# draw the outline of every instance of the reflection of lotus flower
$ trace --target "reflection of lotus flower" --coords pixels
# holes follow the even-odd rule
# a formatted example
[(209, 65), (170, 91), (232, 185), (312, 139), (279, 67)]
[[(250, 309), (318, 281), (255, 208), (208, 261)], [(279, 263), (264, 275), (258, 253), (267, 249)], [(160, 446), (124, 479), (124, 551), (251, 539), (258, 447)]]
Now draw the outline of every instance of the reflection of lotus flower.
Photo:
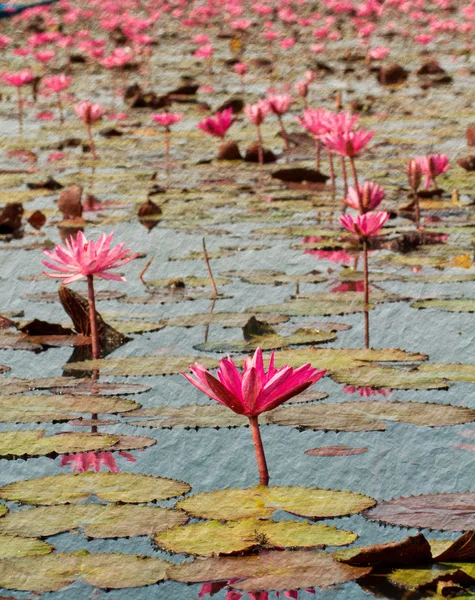
[(201, 365), (197, 363), (189, 368), (196, 377), (183, 373), (188, 381), (211, 398), (229, 408), (234, 412), (248, 417), (251, 426), (262, 485), (268, 485), (268, 473), (258, 423), (258, 416), (262, 413), (273, 409), (302, 392), (316, 382), (324, 375), (325, 371), (318, 371), (307, 364), (295, 370), (287, 365), (279, 369), (274, 368), (274, 354), (272, 352), (267, 373), (265, 370), (261, 348), (257, 348), (252, 358), (245, 358), (242, 374), (238, 369), (230, 357), (220, 360), (216, 378)]
[[(60, 465), (62, 468), (71, 464), (71, 471), (80, 473), (89, 471), (92, 468), (97, 474), (103, 466), (111, 472), (118, 473), (119, 469), (116, 463), (114, 456), (112, 452), (102, 451), (104, 452), (91, 452), (66, 455), (61, 456)], [(129, 462), (136, 462), (136, 459), (130, 454), (120, 450), (119, 455), (123, 457)]]
[(343, 392), (349, 394), (353, 394), (358, 393), (360, 397), (367, 397), (376, 396), (379, 394), (386, 397), (393, 391), (390, 389), (378, 389), (367, 386), (359, 386), (361, 387), (350, 385), (343, 385)]
[(359, 292), (364, 292), (364, 281), (362, 280), (360, 281), (350, 282), (341, 284), (330, 289), (330, 293), (336, 293)]
[[(212, 596), (216, 594), (220, 591), (227, 588), (240, 579), (235, 578), (225, 582), (215, 582), (203, 584), (197, 598), (201, 598), (208, 595)], [(269, 600), (269, 591), (259, 591), (257, 592), (247, 592), (247, 597), (251, 600)], [(244, 598), (246, 594), (233, 589), (227, 589), (226, 593), (225, 600), (240, 600)], [(278, 600), (281, 596), (281, 593), (284, 598), (290, 598), (296, 600), (299, 598), (299, 590), (288, 590), (283, 592), (275, 591), (275, 596)], [(307, 593), (316, 594), (315, 590), (312, 588), (302, 590)]]

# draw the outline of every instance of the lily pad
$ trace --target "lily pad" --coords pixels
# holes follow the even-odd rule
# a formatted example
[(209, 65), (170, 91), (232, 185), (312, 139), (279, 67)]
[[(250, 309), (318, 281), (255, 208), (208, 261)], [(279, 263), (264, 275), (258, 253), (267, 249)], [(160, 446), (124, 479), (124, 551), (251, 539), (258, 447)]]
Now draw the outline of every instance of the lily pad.
[(378, 503), (376, 507), (366, 512), (364, 516), (373, 521), (377, 521), (400, 526), (455, 531), (466, 531), (475, 529), (475, 492), (458, 492), (454, 493), (444, 493), (396, 498)]
[(257, 306), (246, 309), (247, 312), (257, 314), (278, 313), (285, 314), (289, 316), (332, 316), (362, 312), (365, 310), (374, 310), (373, 304), (365, 305), (361, 293), (357, 298), (349, 299), (342, 301), (328, 299), (326, 300), (313, 300), (305, 298), (300, 298), (288, 300), (280, 304), (272, 304)]
[(86, 379), (64, 378), (59, 378), (53, 386), (48, 386), (53, 394), (61, 394), (74, 393), (74, 396), (83, 395), (117, 396), (143, 393), (150, 390), (151, 386), (139, 384), (123, 383), (101, 382)]
[(71, 474), (64, 474), (14, 482), (0, 488), (0, 497), (10, 501), (47, 506), (79, 502), (94, 497), (107, 502), (120, 502), (136, 504), (168, 499), (186, 494), (191, 489), (188, 484), (170, 479), (130, 473), (92, 472)]
[(188, 518), (184, 512), (159, 507), (115, 504), (105, 505), (89, 503), (76, 505), (72, 504), (36, 508), (11, 512), (5, 517), (0, 520), (0, 534), (29, 537), (46, 537), (73, 530), (81, 530), (86, 537), (93, 538), (100, 538), (146, 536), (186, 523)]
[(310, 524), (306, 522), (283, 521), (279, 522), (255, 519), (245, 519), (240, 521), (223, 523), (217, 520), (176, 527), (165, 532), (156, 534), (153, 538), (159, 547), (169, 552), (190, 554), (204, 556), (214, 556), (244, 552), (263, 547), (268, 548), (305, 548), (348, 545), (358, 538), (356, 534), (320, 524)]
[(174, 566), (169, 571), (170, 579), (190, 583), (236, 580), (231, 584), (232, 588), (245, 591), (275, 590), (280, 591), (318, 587), (325, 588), (357, 579), (369, 573), (371, 569), (363, 567), (354, 567), (334, 561), (331, 555), (325, 552), (313, 551), (271, 551), (266, 553), (242, 557), (229, 557), (200, 559)]
[(0, 458), (16, 458), (23, 457), (42, 456), (93, 451), (105, 449), (117, 443), (119, 439), (117, 435), (80, 432), (74, 433), (66, 433), (50, 436), (45, 436), (45, 430), (37, 430), (25, 431), (8, 431), (0, 432)]
[(353, 492), (304, 487), (271, 487), (257, 486), (252, 488), (242, 489), (230, 489), (198, 494), (187, 498), (178, 503), (177, 507), (196, 517), (207, 519), (232, 520), (250, 518), (258, 518), (265, 519), (269, 518), (279, 509), (296, 515), (317, 518), (326, 518), (347, 515), (360, 512), (376, 503), (372, 498)]
[(159, 356), (143, 356), (117, 357), (93, 360), (89, 360), (73, 363), (69, 363), (63, 368), (73, 371), (86, 371), (98, 369), (102, 375), (141, 376), (147, 376), (177, 374), (183, 371), (187, 371), (189, 366), (195, 362), (198, 361), (207, 368), (215, 368), (219, 362), (213, 359), (206, 357), (161, 355)]
[[(197, 277), (193, 275), (191, 276), (186, 276), (177, 280), (183, 282), (185, 288), (193, 288), (208, 287), (211, 285), (209, 277)], [(147, 286), (159, 288), (172, 288), (177, 279), (177, 278), (169, 278), (165, 279), (147, 281)], [(217, 286), (227, 285), (233, 281), (228, 277), (215, 277), (214, 279)]]
[(457, 406), (429, 403), (377, 401), (363, 402), (352, 402), (296, 405), (289, 407), (282, 407), (270, 412), (267, 416), (266, 422), (280, 425), (297, 427), (302, 429), (348, 431), (382, 431), (386, 429), (385, 421), (410, 423), (414, 425), (434, 427), (460, 424), (475, 421), (475, 410)]
[(249, 426), (249, 421), (246, 417), (237, 414), (227, 408), (219, 404), (207, 405), (198, 405), (193, 404), (179, 407), (168, 406), (139, 409), (128, 414), (129, 417), (137, 417), (148, 420), (131, 421), (130, 424), (137, 426), (163, 428), (181, 428), (190, 429), (207, 427), (215, 428), (228, 427)]
[(54, 550), (53, 546), (45, 542), (34, 539), (30, 539), (27, 537), (19, 537), (8, 535), (0, 534), (0, 559), (15, 557), (35, 556), (48, 554)]
[(77, 418), (80, 413), (112, 414), (130, 411), (139, 408), (139, 404), (133, 401), (119, 398), (110, 398), (98, 396), (48, 395), (34, 394), (0, 396), (0, 422), (19, 423), (53, 422), (66, 421)]
[(471, 313), (475, 312), (475, 299), (468, 298), (452, 299), (445, 299), (433, 298), (431, 299), (419, 300), (411, 303), (411, 307), (419, 309), (433, 309), (442, 310), (447, 312), (466, 313)]
[(305, 345), (330, 342), (336, 340), (336, 335), (327, 331), (321, 331), (309, 329), (300, 329), (288, 336), (282, 336), (275, 332), (265, 335), (256, 335), (243, 340), (227, 340), (206, 342), (195, 346), (196, 350), (221, 353), (246, 352), (252, 352), (259, 347), (263, 350), (279, 349), (294, 345)]
[[(218, 324), (223, 327), (236, 328), (240, 328), (245, 326), (249, 319), (249, 315), (245, 313), (219, 312), (214, 313), (203, 313), (191, 315), (185, 315), (173, 317), (165, 321), (166, 325), (180, 327), (190, 327), (213, 324)], [(282, 323), (289, 321), (289, 316), (285, 315), (267, 315), (266, 322), (270, 325)]]
[(4, 559), (0, 561), (0, 587), (8, 589), (44, 593), (50, 591), (58, 591), (70, 585), (77, 580), (81, 580), (95, 587), (111, 589), (131, 588), (153, 584), (167, 579), (166, 571), (171, 564), (159, 559), (130, 554), (96, 553), (90, 553), (86, 551), (78, 551), (71, 553), (60, 553), (37, 557)]
[(265, 270), (229, 270), (220, 274), (227, 277), (237, 277), (246, 283), (255, 284), (273, 285), (277, 286), (290, 283), (318, 283), (326, 281), (328, 279), (320, 273), (316, 271), (300, 275), (288, 275), (281, 271)]

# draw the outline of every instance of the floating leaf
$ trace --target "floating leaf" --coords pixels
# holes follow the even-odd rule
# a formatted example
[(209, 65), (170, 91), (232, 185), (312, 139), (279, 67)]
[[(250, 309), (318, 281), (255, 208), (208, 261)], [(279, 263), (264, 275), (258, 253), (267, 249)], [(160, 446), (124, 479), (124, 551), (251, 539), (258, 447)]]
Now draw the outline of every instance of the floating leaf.
[(13, 458), (33, 456), (42, 456), (93, 451), (105, 449), (116, 444), (119, 440), (118, 436), (110, 434), (98, 434), (82, 432), (72, 433), (66, 433), (50, 436), (45, 436), (46, 431), (42, 430), (22, 431), (8, 431), (0, 432), (0, 458)]
[(0, 587), (16, 590), (30, 591), (40, 593), (51, 591), (58, 591), (70, 585), (77, 580), (81, 580), (95, 587), (110, 589), (131, 588), (148, 585), (167, 579), (166, 571), (170, 564), (159, 559), (130, 554), (92, 553), (85, 551), (78, 551), (71, 553), (58, 553), (40, 557), (4, 559), (0, 561)]
[(19, 423), (52, 422), (66, 421), (77, 418), (80, 413), (111, 414), (119, 413), (137, 409), (140, 405), (134, 401), (118, 398), (110, 398), (97, 396), (48, 395), (32, 394), (18, 395), (0, 396), (0, 422)]
[[(193, 275), (177, 279), (178, 278), (172, 278), (148, 281), (147, 282), (147, 286), (159, 288), (164, 288), (175, 289), (177, 282), (183, 282), (181, 287), (190, 288), (208, 287), (211, 285), (209, 277), (197, 277)], [(233, 281), (228, 277), (216, 277), (214, 278), (216, 286), (222, 286), (230, 283)]]
[(467, 423), (475, 420), (475, 411), (468, 408), (442, 404), (413, 402), (370, 401), (350, 402), (341, 403), (309, 404), (278, 408), (267, 415), (267, 423), (317, 430), (354, 431), (386, 430), (384, 421), (401, 422), (422, 426), (434, 427)]
[(200, 559), (174, 566), (169, 571), (170, 579), (190, 583), (237, 580), (230, 585), (236, 589), (246, 591), (276, 590), (280, 591), (316, 587), (326, 588), (330, 586), (357, 579), (369, 573), (370, 569), (362, 567), (354, 567), (336, 562), (329, 553), (315, 551), (272, 551), (265, 553), (242, 557), (231, 557)]
[(348, 545), (358, 538), (356, 534), (320, 524), (310, 524), (306, 522), (282, 521), (278, 522), (255, 519), (245, 519), (240, 521), (232, 522), (210, 521), (175, 527), (168, 531), (156, 534), (153, 538), (160, 548), (170, 552), (191, 554), (205, 556), (214, 556), (249, 551), (260, 547), (293, 548), (304, 548)]
[(89, 360), (73, 363), (69, 363), (63, 368), (73, 371), (87, 371), (97, 369), (104, 375), (137, 376), (143, 376), (166, 375), (179, 373), (183, 371), (187, 371), (189, 366), (195, 362), (198, 361), (207, 368), (214, 368), (219, 364), (217, 360), (206, 357), (188, 356), (177, 356), (166, 355), (162, 356), (141, 356), (119, 357), (93, 360)]
[(61, 394), (74, 393), (75, 396), (80, 395), (118, 396), (122, 395), (137, 394), (143, 393), (150, 390), (151, 386), (139, 384), (124, 383), (100, 382), (86, 379), (64, 378), (58, 378), (53, 385), (48, 386), (52, 393), (57, 394)]
[(280, 285), (299, 282), (300, 283), (318, 283), (326, 281), (328, 279), (317, 271), (315, 271), (305, 274), (300, 275), (296, 274), (292, 275), (288, 275), (281, 271), (265, 270), (229, 270), (220, 274), (229, 277), (238, 277), (243, 281), (252, 284)]
[(384, 367), (373, 365), (374, 366), (359, 367), (352, 369), (345, 369), (332, 373), (331, 377), (339, 383), (361, 387), (369, 387), (375, 389), (381, 388), (386, 389), (411, 389), (415, 390), (422, 389), (447, 389), (450, 384), (445, 377), (444, 379), (441, 373), (435, 370), (431, 373), (422, 372), (421, 365), (417, 368), (406, 369), (395, 367)]
[(0, 520), (0, 534), (30, 537), (46, 537), (72, 530), (81, 530), (85, 536), (92, 538), (100, 538), (144, 536), (186, 523), (188, 519), (184, 512), (159, 507), (112, 504), (108, 505), (92, 504), (71, 504), (43, 507), (11, 512), (5, 517)]
[(452, 580), (456, 583), (459, 579), (463, 585), (472, 587), (475, 583), (475, 565), (471, 563), (440, 563), (424, 568), (405, 568), (397, 569), (388, 575), (389, 581), (397, 586), (412, 590), (421, 589), (428, 589), (435, 588), (435, 584), (439, 581)]
[(193, 516), (208, 519), (231, 520), (250, 518), (269, 518), (278, 510), (283, 510), (296, 515), (317, 518), (326, 518), (347, 515), (359, 512), (375, 504), (374, 500), (364, 495), (347, 491), (328, 490), (316, 488), (302, 487), (269, 487), (258, 486), (251, 488), (222, 490), (194, 495), (179, 502), (176, 507), (184, 510)]
[(364, 547), (357, 547), (340, 551), (334, 552), (334, 558), (343, 563), (358, 566), (380, 566), (385, 565), (392, 567), (399, 565), (410, 565), (428, 563), (432, 562), (432, 556), (430, 544), (422, 534), (418, 534), (397, 542), (392, 542)]
[(140, 409), (128, 414), (129, 417), (147, 418), (148, 420), (132, 421), (131, 424), (138, 426), (164, 428), (185, 428), (189, 429), (207, 427), (217, 428), (222, 427), (227, 427), (248, 426), (249, 422), (247, 418), (230, 411), (228, 408), (218, 404), (211, 405), (187, 405), (179, 407), (173, 407), (169, 406)]
[(0, 534), (0, 559), (14, 557), (35, 556), (48, 554), (54, 550), (53, 546), (47, 543), (38, 540), (30, 539), (27, 537), (14, 537), (10, 535), (6, 535)]
[(348, 446), (325, 446), (323, 447), (315, 448), (304, 451), (306, 452), (304, 453), (310, 456), (325, 457), (335, 457), (356, 455), (367, 452), (368, 448), (352, 448)]
[[(249, 319), (249, 315), (245, 313), (219, 312), (215, 313), (207, 313), (178, 316), (165, 320), (166, 325), (170, 326), (185, 327), (190, 327), (213, 324), (219, 324), (224, 327), (236, 328), (240, 328), (245, 326)], [(270, 325), (282, 323), (289, 321), (289, 316), (285, 315), (270, 315), (266, 317), (266, 322)]]
[(444, 530), (462, 531), (475, 530), (475, 492), (457, 492), (455, 493), (440, 493), (397, 498), (387, 501), (382, 501), (373, 509), (366, 512), (365, 516), (373, 521), (379, 521), (400, 526)]
[(221, 353), (246, 352), (252, 352), (259, 347), (263, 350), (279, 349), (294, 345), (305, 345), (330, 342), (336, 340), (336, 335), (326, 331), (318, 331), (310, 329), (299, 329), (289, 336), (284, 337), (275, 332), (268, 335), (258, 335), (242, 340), (226, 340), (207, 342), (195, 346), (196, 350)]
[(454, 299), (445, 299), (434, 298), (430, 299), (420, 300), (411, 303), (411, 307), (419, 309), (436, 309), (448, 312), (458, 312), (471, 313), (475, 312), (475, 299), (466, 298)]
[(143, 503), (166, 499), (183, 495), (191, 490), (188, 484), (170, 479), (130, 473), (120, 473), (102, 472), (98, 473), (86, 472), (87, 473), (63, 474), (15, 482), (0, 488), (0, 497), (12, 501), (22, 502), (26, 504), (51, 505), (80, 502), (94, 496), (108, 502)]

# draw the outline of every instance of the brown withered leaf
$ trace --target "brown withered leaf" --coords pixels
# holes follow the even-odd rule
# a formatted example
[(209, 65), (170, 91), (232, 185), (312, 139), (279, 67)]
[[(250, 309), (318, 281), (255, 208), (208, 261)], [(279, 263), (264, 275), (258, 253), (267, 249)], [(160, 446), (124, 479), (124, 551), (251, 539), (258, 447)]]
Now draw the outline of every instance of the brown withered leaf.
[(45, 216), (40, 210), (36, 210), (29, 216), (27, 220), (28, 222), (34, 229), (39, 230), (45, 225), (46, 221), (47, 220)]
[(465, 533), (445, 550), (441, 554), (434, 556), (434, 560), (438, 562), (472, 562), (475, 558), (475, 531), (472, 530)]
[(413, 565), (428, 563), (432, 562), (432, 557), (430, 544), (422, 534), (414, 536), (410, 536), (401, 541), (379, 544), (363, 547), (355, 547), (340, 551), (334, 552), (334, 558), (346, 564), (358, 566), (381, 566), (386, 565), (390, 566)]
[(310, 456), (327, 457), (334, 457), (355, 455), (367, 452), (367, 448), (353, 448), (346, 446), (325, 446), (323, 447), (315, 448), (304, 451), (306, 452), (304, 453)]

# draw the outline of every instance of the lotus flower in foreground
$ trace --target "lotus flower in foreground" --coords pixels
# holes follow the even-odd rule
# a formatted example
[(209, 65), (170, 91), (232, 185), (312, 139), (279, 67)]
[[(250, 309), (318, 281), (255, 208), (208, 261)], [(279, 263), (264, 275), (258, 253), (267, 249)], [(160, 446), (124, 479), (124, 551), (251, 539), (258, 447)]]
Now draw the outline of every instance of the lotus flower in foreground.
[(257, 348), (252, 358), (247, 357), (244, 362), (243, 371), (240, 372), (230, 357), (221, 360), (215, 377), (199, 363), (189, 367), (195, 377), (182, 373), (188, 381), (211, 398), (229, 408), (234, 412), (249, 417), (262, 484), (267, 486), (269, 477), (257, 419), (259, 414), (273, 409), (302, 392), (315, 383), (324, 375), (326, 371), (319, 371), (307, 364), (295, 370), (287, 365), (279, 369), (274, 367), (274, 352), (271, 356), (267, 373), (265, 369), (261, 348)]
[(376, 236), (379, 231), (389, 218), (389, 214), (385, 211), (376, 211), (363, 214), (359, 214), (355, 218), (349, 214), (344, 214), (340, 216), (340, 223), (349, 231), (359, 236), (359, 237), (367, 239), (369, 237)]

